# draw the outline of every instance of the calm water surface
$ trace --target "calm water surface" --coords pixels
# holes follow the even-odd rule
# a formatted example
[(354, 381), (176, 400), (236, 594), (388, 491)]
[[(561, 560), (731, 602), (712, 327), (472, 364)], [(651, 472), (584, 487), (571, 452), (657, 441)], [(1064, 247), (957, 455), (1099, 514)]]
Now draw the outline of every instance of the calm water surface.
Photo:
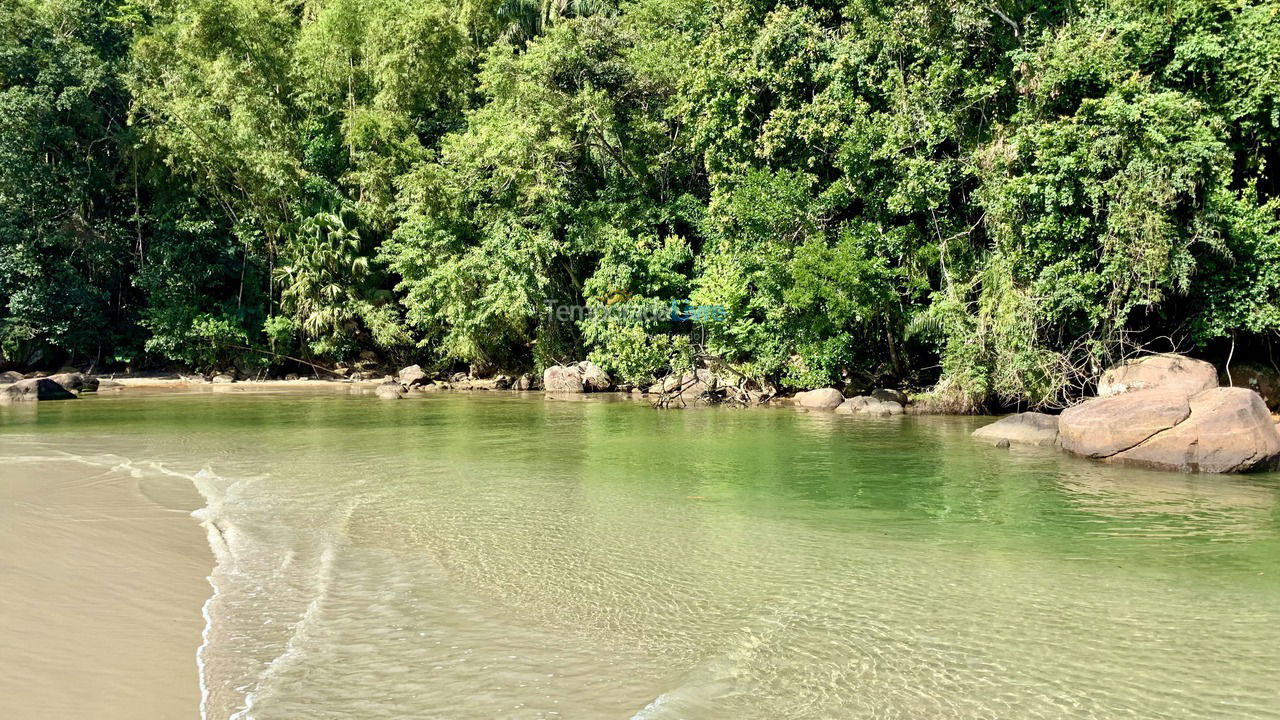
[(626, 400), (556, 401), (505, 394), (443, 394), (387, 403), (328, 385), (321, 390), (126, 393), (0, 411), (0, 458), (65, 457), (131, 470), (159, 494), (167, 484), (194, 482), (208, 503), (197, 515), (206, 525), (215, 556), (203, 646), (196, 650), (206, 718), (1280, 718), (1280, 497), (1276, 476), (1213, 478), (1120, 470), (1037, 449), (1001, 450), (972, 443), (967, 436), (982, 420), (949, 418), (865, 419), (788, 410), (659, 412)]

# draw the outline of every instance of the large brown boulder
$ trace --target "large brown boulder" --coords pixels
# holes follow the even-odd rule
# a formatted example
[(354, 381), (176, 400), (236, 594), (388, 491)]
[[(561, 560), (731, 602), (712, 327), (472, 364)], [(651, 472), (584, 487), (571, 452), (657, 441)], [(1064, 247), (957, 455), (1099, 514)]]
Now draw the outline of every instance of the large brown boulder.
[(1174, 427), (1156, 434), (1143, 442), (1112, 457), (1113, 462), (1159, 469), (1195, 472), (1230, 473), (1273, 468), (1280, 457), (1280, 435), (1261, 396), (1248, 388), (1226, 387), (1206, 390), (1195, 395), (1189, 401), (1190, 413), (1188, 418)]
[(844, 403), (845, 399), (841, 391), (833, 388), (822, 388), (799, 393), (795, 396), (797, 404), (804, 408), (827, 410), (833, 410)]
[(24, 379), (23, 375), (21, 373), (14, 371), (6, 371), (0, 374), (0, 384), (11, 384)]
[(1189, 399), (1180, 390), (1155, 388), (1128, 392), (1108, 397), (1089, 400), (1067, 409), (1059, 417), (1059, 441), (1064, 450), (1089, 457), (1104, 458), (1133, 447), (1159, 432), (1169, 429), (1186, 419), (1190, 415)]
[(1188, 397), (1204, 390), (1218, 386), (1217, 370), (1209, 363), (1174, 354), (1160, 354), (1147, 356), (1127, 361), (1104, 372), (1098, 383), (1098, 396), (1103, 398), (1123, 393), (1147, 389), (1159, 389), (1179, 392)]
[(1057, 416), (1034, 412), (1026, 412), (1002, 418), (973, 432), (972, 437), (980, 441), (996, 444), (1019, 444), (1035, 446), (1052, 446), (1057, 442), (1059, 420)]
[(544, 370), (543, 381), (543, 388), (546, 393), (581, 393), (585, 392), (582, 370), (578, 365), (562, 366), (549, 366)]

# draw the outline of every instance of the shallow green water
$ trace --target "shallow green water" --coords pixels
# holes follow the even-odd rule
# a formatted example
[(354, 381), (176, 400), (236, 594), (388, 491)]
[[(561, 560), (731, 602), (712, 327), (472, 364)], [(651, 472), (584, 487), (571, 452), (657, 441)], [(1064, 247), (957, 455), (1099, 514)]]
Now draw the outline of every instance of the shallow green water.
[(1042, 450), (1001, 450), (972, 443), (966, 435), (983, 420), (948, 418), (867, 419), (787, 410), (659, 412), (625, 400), (554, 401), (504, 394), (435, 395), (386, 403), (330, 386), (305, 392), (123, 393), (30, 408), (0, 408), (0, 458), (66, 457), (128, 469), (148, 488), (194, 481), (209, 504), (203, 512), (216, 558), (200, 663), (208, 718), (632, 718), (1280, 718), (1280, 499), (1276, 476), (1213, 478), (1120, 470)]

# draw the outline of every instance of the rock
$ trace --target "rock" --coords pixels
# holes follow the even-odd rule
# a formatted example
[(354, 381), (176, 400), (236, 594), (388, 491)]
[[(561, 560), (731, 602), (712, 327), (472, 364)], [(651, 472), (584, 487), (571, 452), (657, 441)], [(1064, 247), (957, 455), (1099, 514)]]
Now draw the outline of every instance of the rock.
[(0, 374), (0, 385), (14, 383), (24, 379), (22, 374), (15, 371), (7, 371)]
[(648, 387), (648, 394), (660, 394), (673, 391), (681, 386), (682, 382), (682, 376), (670, 375)]
[(1007, 416), (974, 431), (971, 436), (975, 439), (998, 445), (1018, 444), (1036, 446), (1052, 446), (1058, 441), (1058, 416), (1034, 412), (1025, 412)]
[(448, 389), (439, 383), (431, 382), (424, 385), (416, 386), (418, 391), (423, 392), (439, 392)]
[(51, 376), (47, 379), (58, 384), (68, 391), (76, 393), (96, 391), (99, 387), (100, 383), (96, 377), (82, 373), (78, 371), (74, 371), (69, 373), (61, 373)]
[(583, 385), (586, 391), (606, 391), (611, 387), (612, 382), (609, 376), (600, 367), (589, 361), (584, 361), (577, 364), (581, 371)]
[(905, 392), (894, 389), (876, 389), (871, 392), (871, 397), (883, 402), (892, 402), (902, 406), (908, 405), (908, 398)]
[(471, 379), (468, 373), (458, 372), (449, 377), (450, 381), (456, 383), (462, 383)]
[(296, 381), (300, 379), (300, 377), (298, 374), (290, 373), (284, 376), (284, 381)]
[(428, 381), (428, 376), (419, 365), (415, 364), (406, 367), (399, 370), (397, 377), (398, 382), (405, 387), (411, 387), (422, 384)]
[(233, 375), (226, 373), (222, 373), (214, 376), (211, 380), (212, 383), (219, 384), (233, 383), (237, 381)]
[(515, 382), (508, 376), (500, 374), (492, 377), (493, 387), (496, 390), (505, 390), (511, 388)]
[(1219, 375), (1219, 381), (1221, 385), (1229, 385), (1251, 389), (1259, 393), (1267, 406), (1273, 410), (1280, 408), (1280, 372), (1270, 366), (1249, 363), (1230, 367), (1230, 377), (1224, 372)]
[(0, 388), (0, 403), (18, 403), (66, 399), (76, 399), (77, 395), (58, 383), (48, 378), (33, 378), (18, 381)]
[(526, 373), (519, 376), (513, 384), (513, 389), (520, 391), (530, 391), (533, 387), (533, 379), (531, 375)]
[(882, 401), (877, 404), (867, 406), (862, 412), (866, 414), (885, 416), (890, 416), (903, 415), (905, 411), (904, 406), (900, 403), (889, 401)]
[(1186, 419), (1190, 413), (1189, 400), (1177, 386), (1171, 389), (1156, 388), (1130, 391), (1108, 397), (1092, 399), (1068, 408), (1059, 416), (1059, 443), (1067, 451), (1088, 457), (1104, 458), (1133, 447), (1162, 431), (1169, 429)]
[(1190, 413), (1188, 418), (1173, 428), (1158, 433), (1143, 442), (1112, 457), (1111, 461), (1128, 465), (1189, 472), (1231, 473), (1275, 468), (1280, 456), (1280, 435), (1261, 396), (1249, 388), (1210, 388), (1193, 396), (1189, 401)]
[(833, 410), (846, 402), (842, 392), (833, 388), (822, 388), (799, 393), (795, 396), (798, 404), (802, 407), (813, 409)]
[(582, 370), (577, 364), (569, 366), (552, 366), (545, 368), (543, 376), (543, 387), (545, 392), (554, 393), (580, 393), (585, 392)]
[(1204, 390), (1218, 386), (1217, 371), (1210, 363), (1174, 354), (1160, 354), (1147, 356), (1128, 361), (1104, 372), (1098, 382), (1098, 396), (1103, 398), (1131, 391), (1157, 388), (1179, 392), (1188, 397)]
[(375, 393), (377, 397), (383, 400), (397, 400), (401, 398), (403, 387), (397, 382), (385, 382), (375, 387)]
[(629, 393), (631, 397), (636, 398), (642, 398), (645, 394), (644, 390), (637, 388), (633, 388)]
[(837, 413), (846, 414), (861, 414), (883, 416), (898, 415), (903, 414), (904, 408), (900, 403), (889, 401), (883, 401), (872, 396), (856, 396), (846, 400), (834, 409)]

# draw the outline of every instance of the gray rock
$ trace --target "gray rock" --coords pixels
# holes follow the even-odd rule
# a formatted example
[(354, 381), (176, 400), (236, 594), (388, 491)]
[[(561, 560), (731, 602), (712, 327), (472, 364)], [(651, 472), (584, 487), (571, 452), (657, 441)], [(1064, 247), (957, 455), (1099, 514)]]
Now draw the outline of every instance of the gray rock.
[(226, 373), (222, 373), (214, 376), (210, 381), (216, 384), (224, 384), (237, 382), (233, 375)]
[(11, 384), (24, 379), (21, 373), (14, 371), (7, 371), (0, 374), (0, 385)]
[(92, 392), (98, 389), (100, 382), (96, 377), (76, 371), (68, 373), (60, 373), (49, 377), (48, 379), (60, 385), (67, 390), (78, 394), (81, 392)]
[(1058, 435), (1058, 417), (1033, 411), (1007, 416), (974, 431), (971, 436), (977, 440), (998, 445), (1018, 444), (1036, 446), (1051, 446), (1057, 443)]
[(390, 382), (378, 385), (375, 389), (375, 393), (378, 398), (384, 400), (396, 400), (401, 399), (403, 388), (398, 382)]
[(23, 380), (0, 387), (0, 403), (22, 403), (49, 400), (76, 399), (77, 395), (58, 383), (49, 378), (32, 378)]
[(837, 413), (846, 414), (857, 414), (879, 416), (903, 415), (904, 407), (900, 403), (880, 400), (872, 396), (856, 396), (846, 400), (834, 409)]
[(513, 389), (520, 391), (528, 391), (533, 389), (533, 378), (530, 374), (526, 373), (518, 377), (513, 385)]

